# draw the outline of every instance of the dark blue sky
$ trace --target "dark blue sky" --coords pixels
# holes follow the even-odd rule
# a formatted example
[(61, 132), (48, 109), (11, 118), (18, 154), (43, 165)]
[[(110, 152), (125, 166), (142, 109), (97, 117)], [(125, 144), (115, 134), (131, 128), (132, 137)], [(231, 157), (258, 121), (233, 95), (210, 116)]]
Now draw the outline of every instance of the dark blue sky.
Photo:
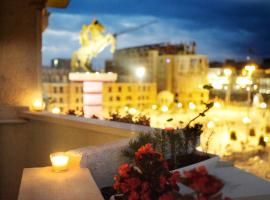
[[(210, 60), (222, 60), (227, 58), (244, 59), (248, 52), (249, 47), (253, 49), (255, 58), (270, 57), (270, 0), (71, 0), (67, 9), (51, 9), (50, 24), (43, 36), (43, 63), (48, 64), (51, 58), (58, 57), (62, 57), (69, 58), (74, 50), (79, 47), (78, 38), (80, 29), (83, 24), (88, 24), (95, 17), (107, 28), (107, 32), (118, 32), (125, 29), (137, 26), (152, 20), (157, 20), (157, 23), (139, 30), (118, 37), (118, 48), (154, 43), (165, 42), (170, 42), (175, 43), (196, 41), (198, 45), (198, 53), (204, 54), (208, 55)], [(93, 61), (95, 66), (103, 66), (103, 61), (111, 56), (107, 49), (97, 58)]]

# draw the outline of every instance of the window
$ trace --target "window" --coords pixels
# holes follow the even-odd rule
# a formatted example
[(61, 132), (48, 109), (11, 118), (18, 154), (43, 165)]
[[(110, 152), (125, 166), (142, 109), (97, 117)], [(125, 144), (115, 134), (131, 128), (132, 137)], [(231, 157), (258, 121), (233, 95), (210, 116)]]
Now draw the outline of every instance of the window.
[(127, 96), (126, 99), (127, 100), (132, 100), (132, 97), (131, 96)]
[(119, 93), (120, 92), (122, 91), (122, 87), (120, 85), (118, 88)]
[(117, 101), (120, 101), (121, 99), (118, 95), (116, 98)]
[(113, 101), (113, 97), (111, 95), (109, 98), (110, 101)]
[(75, 90), (76, 93), (79, 93), (79, 87), (76, 87)]
[(61, 103), (63, 103), (63, 98), (61, 96), (59, 99), (60, 104)]
[(108, 87), (108, 92), (112, 92), (112, 87)]
[(76, 103), (79, 103), (79, 98), (76, 98)]
[(60, 93), (63, 93), (63, 87), (61, 85), (59, 88)]
[(53, 87), (53, 93), (57, 93), (57, 87)]
[(128, 86), (128, 92), (131, 92), (131, 86)]

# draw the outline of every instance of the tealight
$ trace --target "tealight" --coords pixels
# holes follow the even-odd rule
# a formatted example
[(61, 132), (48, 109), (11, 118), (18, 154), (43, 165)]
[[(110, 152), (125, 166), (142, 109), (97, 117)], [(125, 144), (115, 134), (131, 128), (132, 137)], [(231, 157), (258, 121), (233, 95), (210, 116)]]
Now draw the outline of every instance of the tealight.
[(39, 112), (44, 110), (45, 106), (45, 104), (40, 100), (35, 100), (32, 105), (31, 108), (32, 112), (33, 111)]
[(58, 172), (64, 171), (68, 169), (69, 157), (65, 152), (55, 152), (57, 153), (52, 153), (50, 156), (51, 164), (52, 162), (52, 167), (53, 171)]
[(55, 114), (60, 114), (61, 111), (59, 107), (55, 107), (53, 108), (52, 109), (52, 113)]

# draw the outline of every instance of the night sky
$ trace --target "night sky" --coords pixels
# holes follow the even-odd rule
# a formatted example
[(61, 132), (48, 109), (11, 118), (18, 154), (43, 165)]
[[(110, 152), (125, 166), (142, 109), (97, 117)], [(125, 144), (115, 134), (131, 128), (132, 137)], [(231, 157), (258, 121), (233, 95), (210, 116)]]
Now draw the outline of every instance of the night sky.
[[(50, 9), (51, 14), (48, 28), (43, 34), (43, 64), (48, 65), (51, 59), (57, 57), (70, 58), (73, 51), (79, 48), (79, 43), (78, 39), (80, 30), (83, 24), (89, 24), (95, 16), (105, 26), (107, 32), (114, 33), (146, 23), (152, 20), (157, 20), (157, 23), (136, 31), (118, 37), (117, 46), (119, 48), (148, 44), (166, 42), (176, 43), (196, 41), (198, 46), (198, 53), (204, 54), (208, 55), (210, 61), (217, 60), (222, 60), (230, 58), (244, 60), (248, 53), (248, 49), (252, 48), (253, 52), (252, 58), (259, 58), (270, 57), (270, 0), (71, 0), (67, 9)], [(107, 49), (97, 58), (93, 62), (95, 67), (102, 67), (104, 59), (112, 57)]]

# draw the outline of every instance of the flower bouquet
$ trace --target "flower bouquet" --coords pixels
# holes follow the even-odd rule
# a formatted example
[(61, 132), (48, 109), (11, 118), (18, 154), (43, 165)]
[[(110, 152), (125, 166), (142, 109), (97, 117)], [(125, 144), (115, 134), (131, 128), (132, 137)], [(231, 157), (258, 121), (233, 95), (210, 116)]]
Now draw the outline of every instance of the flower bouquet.
[[(183, 177), (181, 177), (178, 171), (170, 172), (167, 163), (164, 159), (163, 155), (155, 151), (150, 144), (141, 147), (135, 154), (135, 159), (133, 164), (124, 164), (119, 168), (118, 173), (114, 178), (115, 182), (114, 187), (118, 194), (115, 198), (117, 200), (169, 200), (177, 199), (182, 200), (203, 200), (210, 199), (221, 200), (223, 196), (219, 195), (213, 196), (215, 194), (223, 187), (223, 182), (211, 175), (209, 175), (204, 167), (184, 172)], [(192, 188), (197, 195), (182, 195), (180, 192), (179, 183), (182, 183)]]

